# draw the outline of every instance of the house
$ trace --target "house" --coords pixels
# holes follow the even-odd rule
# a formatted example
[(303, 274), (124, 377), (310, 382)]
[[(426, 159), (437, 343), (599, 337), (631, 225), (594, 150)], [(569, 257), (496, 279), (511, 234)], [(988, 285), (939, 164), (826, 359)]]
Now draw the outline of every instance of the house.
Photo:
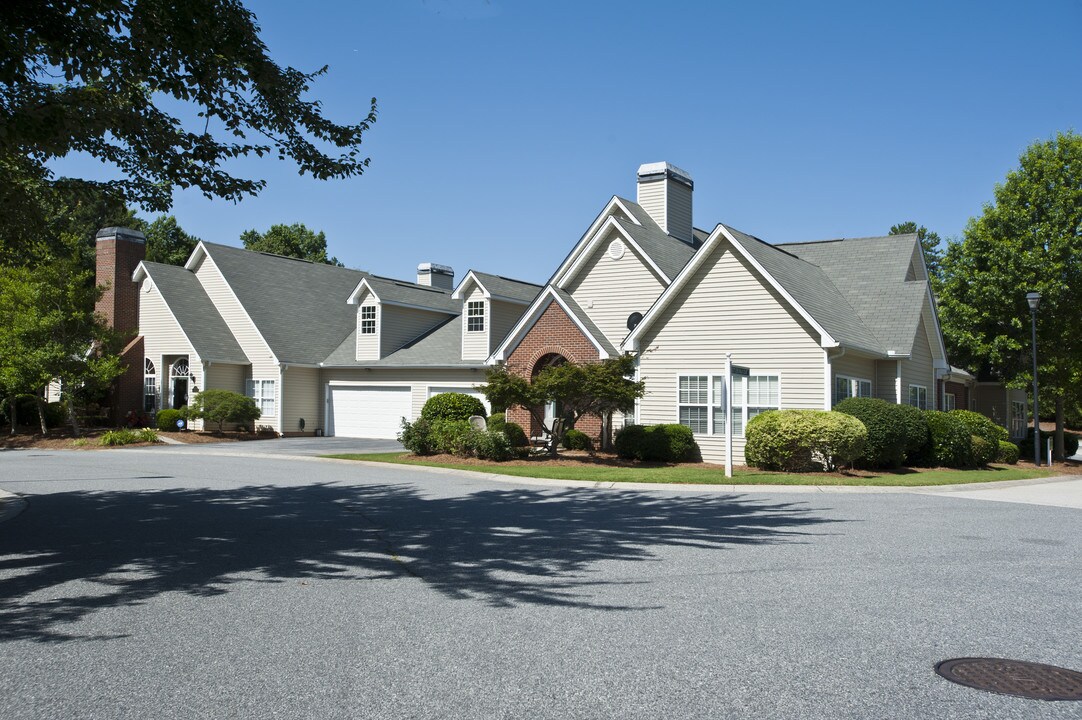
[[(825, 409), (850, 396), (867, 396), (929, 408), (980, 402), (962, 372), (948, 363), (920, 244), (915, 234), (772, 245), (722, 223), (707, 232), (692, 223), (694, 183), (687, 172), (667, 163), (652, 163), (638, 169), (636, 200), (613, 196), (543, 286), (470, 270), (456, 287), (451, 267), (423, 262), (414, 283), (202, 241), (183, 268), (129, 260), (138, 254), (116, 248), (138, 246), (140, 239), (114, 228), (99, 235), (100, 266), (115, 267), (113, 280), (118, 287), (130, 271), (137, 307), (143, 408), (179, 407), (199, 388), (226, 388), (251, 395), (264, 412), (259, 423), (281, 433), (394, 438), (403, 417), (415, 418), (428, 397), (451, 389), (476, 394), (487, 367), (500, 362), (529, 378), (553, 363), (592, 361), (631, 352), (647, 391), (634, 410), (616, 423), (682, 423), (691, 427), (707, 461), (724, 463), (726, 419), (722, 397), (732, 385), (733, 462), (743, 463), (743, 430), (750, 418), (771, 407)], [(511, 409), (507, 415), (536, 437), (544, 432), (524, 409)], [(1016, 427), (1026, 408), (998, 406), (1005, 427)], [(587, 416), (578, 427), (597, 438), (601, 420)], [(726, 376), (727, 361), (743, 373)]]

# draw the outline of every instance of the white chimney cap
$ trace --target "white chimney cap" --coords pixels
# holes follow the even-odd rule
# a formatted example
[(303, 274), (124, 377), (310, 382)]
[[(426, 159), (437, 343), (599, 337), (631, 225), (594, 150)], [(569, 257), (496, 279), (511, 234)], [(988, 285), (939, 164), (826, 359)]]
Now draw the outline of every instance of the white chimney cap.
[(693, 182), (690, 173), (682, 169), (667, 162), (658, 162), (654, 163), (641, 164), (636, 174), (640, 177), (653, 175), (666, 174), (685, 181), (690, 184)]
[(435, 263), (425, 262), (419, 264), (416, 269), (420, 273), (432, 273), (454, 275), (453, 267)]

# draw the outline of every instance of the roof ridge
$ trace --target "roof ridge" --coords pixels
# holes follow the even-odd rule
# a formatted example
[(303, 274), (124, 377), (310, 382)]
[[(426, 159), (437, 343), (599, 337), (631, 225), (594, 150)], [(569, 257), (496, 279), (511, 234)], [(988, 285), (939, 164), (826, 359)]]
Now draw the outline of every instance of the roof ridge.
[(796, 241), (780, 243), (776, 243), (776, 245), (802, 245), (821, 244), (851, 241), (880, 240), (894, 238), (905, 238), (910, 237), (915, 239), (918, 237), (917, 233), (892, 234), (855, 237), (846, 237), (805, 241)]

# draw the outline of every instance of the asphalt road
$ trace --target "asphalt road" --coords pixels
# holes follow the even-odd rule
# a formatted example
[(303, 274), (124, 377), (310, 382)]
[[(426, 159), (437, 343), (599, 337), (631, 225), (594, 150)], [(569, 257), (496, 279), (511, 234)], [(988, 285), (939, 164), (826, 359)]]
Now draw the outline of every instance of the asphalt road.
[(1082, 703), (1028, 701), (955, 686), (932, 674), (935, 662), (957, 656), (996, 656), (1082, 668), (1082, 509), (919, 494), (746, 494), (547, 488), (415, 470), (279, 457), (210, 456), (187, 449), (157, 448), (100, 452), (0, 452), (0, 488), (24, 495), (29, 505), (19, 516), (0, 524), (0, 718), (1031, 718), (1080, 718)]

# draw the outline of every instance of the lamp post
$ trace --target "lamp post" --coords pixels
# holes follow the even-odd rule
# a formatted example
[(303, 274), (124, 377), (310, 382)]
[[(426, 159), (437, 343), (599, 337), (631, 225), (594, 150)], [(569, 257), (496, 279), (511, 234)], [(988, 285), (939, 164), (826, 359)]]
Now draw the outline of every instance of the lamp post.
[(1036, 319), (1041, 294), (1037, 292), (1028, 292), (1026, 297), (1031, 313), (1032, 356), (1033, 366), (1033, 407), (1034, 429), (1034, 458), (1035, 466), (1040, 466), (1040, 439), (1039, 416), (1037, 360)]

